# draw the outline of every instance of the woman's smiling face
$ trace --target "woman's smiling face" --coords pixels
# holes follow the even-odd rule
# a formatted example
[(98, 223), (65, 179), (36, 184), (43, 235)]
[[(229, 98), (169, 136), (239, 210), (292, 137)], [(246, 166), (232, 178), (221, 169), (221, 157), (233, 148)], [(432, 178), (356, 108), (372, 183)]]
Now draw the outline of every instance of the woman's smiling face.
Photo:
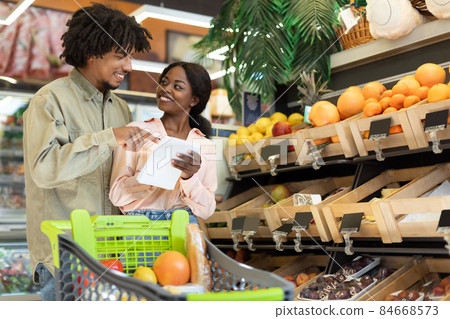
[(198, 97), (193, 96), (191, 84), (188, 80), (185, 70), (180, 66), (175, 66), (167, 72), (167, 74), (161, 79), (156, 91), (156, 96), (159, 109), (170, 114), (177, 114), (183, 110), (189, 113), (190, 109), (198, 103)]

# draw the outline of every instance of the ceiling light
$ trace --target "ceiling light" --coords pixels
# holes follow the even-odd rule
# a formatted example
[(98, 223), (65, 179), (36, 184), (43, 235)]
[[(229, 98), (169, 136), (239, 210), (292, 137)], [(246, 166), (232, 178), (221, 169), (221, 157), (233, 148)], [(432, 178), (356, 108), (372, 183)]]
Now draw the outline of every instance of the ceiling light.
[(191, 25), (205, 28), (209, 28), (211, 21), (213, 17), (204, 15), (191, 13), (178, 10), (170, 9), (163, 7), (154, 6), (145, 4), (131, 13), (130, 16), (134, 16), (138, 24), (147, 18), (153, 18), (157, 19), (170, 21), (178, 23)]
[(10, 25), (12, 23), (34, 2), (34, 0), (23, 0), (18, 3), (6, 17), (0, 17), (0, 24), (6, 25)]
[(17, 80), (13, 78), (4, 76), (0, 76), (0, 80), (3, 80), (8, 82), (12, 84), (17, 84)]

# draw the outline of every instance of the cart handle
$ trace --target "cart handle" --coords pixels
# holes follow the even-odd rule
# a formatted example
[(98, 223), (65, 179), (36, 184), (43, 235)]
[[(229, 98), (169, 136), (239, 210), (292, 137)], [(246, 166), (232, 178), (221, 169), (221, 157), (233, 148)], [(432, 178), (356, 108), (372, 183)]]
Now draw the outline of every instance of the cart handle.
[(285, 298), (285, 294), (282, 288), (278, 287), (271, 288), (245, 291), (225, 292), (213, 292), (201, 294), (188, 294), (186, 297), (188, 301), (250, 301), (254, 300), (263, 301), (283, 301)]
[(72, 226), (70, 221), (43, 221), (41, 224), (41, 231), (48, 236), (50, 240), (51, 248), (52, 249), (54, 265), (59, 269), (59, 262), (58, 239), (58, 235), (65, 234), (64, 230), (71, 230)]

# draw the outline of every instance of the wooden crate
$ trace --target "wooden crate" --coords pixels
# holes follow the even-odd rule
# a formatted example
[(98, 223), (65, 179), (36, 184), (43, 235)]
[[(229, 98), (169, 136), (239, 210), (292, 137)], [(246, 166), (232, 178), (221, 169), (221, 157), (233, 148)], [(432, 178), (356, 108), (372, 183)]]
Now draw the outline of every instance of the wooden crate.
[[(450, 99), (434, 103), (424, 104), (421, 103), (413, 106), (407, 109), (407, 113), (410, 123), (412, 129), (419, 148), (423, 148), (428, 147), (431, 140), (430, 136), (424, 132), (423, 124), (422, 122), (425, 118), (427, 113), (438, 111), (446, 109), (450, 109)], [(441, 140), (446, 140), (450, 139), (450, 126), (445, 129), (437, 133), (437, 137)]]
[(381, 291), (394, 282), (405, 273), (416, 265), (418, 261), (422, 258), (418, 256), (409, 257), (407, 256), (371, 256), (374, 257), (379, 257), (381, 258), (379, 267), (386, 267), (394, 271), (391, 275), (382, 281), (376, 284), (376, 286), (371, 289), (359, 298), (356, 300), (361, 301), (371, 301), (373, 295)]
[[(240, 145), (224, 147), (224, 156), (228, 166), (234, 165), (235, 160), (234, 158), (242, 154), (247, 154), (244, 159), (234, 167), (237, 172), (242, 172), (254, 170), (259, 170), (264, 172), (270, 170), (270, 164), (261, 158), (261, 149), (267, 146), (279, 143), (284, 140), (289, 139), (291, 145), (294, 145), (295, 150), (299, 149), (295, 146), (298, 142), (300, 134), (299, 131), (294, 133), (280, 136), (262, 139), (254, 143), (247, 143)], [(276, 162), (277, 165), (285, 165), (293, 163), (296, 163), (298, 156), (296, 152), (289, 152), (286, 158), (281, 159)]]
[(380, 209), (390, 233), (391, 240), (394, 242), (401, 242), (404, 237), (443, 237), (445, 234), (436, 232), (438, 222), (438, 218), (432, 221), (417, 221), (405, 222), (395, 215), (402, 214), (408, 215), (422, 213), (439, 213), (445, 209), (450, 209), (450, 196), (430, 197), (419, 198), (418, 197), (431, 190), (445, 181), (450, 179), (450, 164), (444, 164), (436, 167), (434, 170), (404, 186), (379, 203)]
[(326, 158), (336, 156), (343, 155), (347, 158), (351, 158), (358, 154), (358, 152), (351, 132), (350, 125), (353, 119), (359, 118), (362, 115), (356, 115), (352, 117), (334, 124), (329, 124), (324, 126), (307, 128), (300, 131), (298, 145), (296, 151), (298, 155), (298, 161), (300, 165), (304, 165), (312, 163), (311, 158), (308, 154), (309, 148), (307, 142), (326, 138), (330, 138), (334, 136), (338, 136), (340, 142), (328, 144), (321, 153), (322, 158)]
[[(270, 199), (270, 189), (267, 193), (265, 192), (251, 200), (235, 208), (233, 212), (234, 217), (240, 217), (244, 216), (251, 217), (258, 217), (261, 221), (268, 225), (260, 225), (256, 234), (251, 237), (256, 238), (272, 238), (272, 231), (278, 223), (277, 217), (272, 217), (269, 213), (269, 208), (261, 207)], [(308, 180), (310, 181), (294, 182), (284, 184), (288, 187), (291, 193), (300, 192), (305, 189), (317, 183), (320, 180)], [(274, 186), (273, 184), (271, 188)], [(272, 205), (274, 206), (278, 204)]]
[(362, 237), (381, 238), (384, 243), (392, 243), (389, 231), (377, 201), (367, 202), (361, 202), (374, 193), (384, 187), (392, 183), (401, 182), (411, 182), (432, 170), (435, 166), (422, 167), (394, 170), (388, 170), (379, 175), (327, 205), (322, 208), (326, 220), (333, 239), (337, 244), (343, 242), (343, 238), (339, 230), (339, 220), (344, 214), (359, 213), (364, 213), (364, 216), (374, 216), (376, 223), (362, 223), (360, 231), (351, 236), (356, 237)]
[[(284, 223), (284, 219), (288, 223), (292, 223), (296, 213), (299, 212), (311, 212), (314, 218), (315, 224), (311, 225), (307, 231), (307, 232), (302, 231), (302, 237), (316, 237), (320, 236), (321, 241), (326, 242), (332, 240), (331, 234), (329, 230), (324, 216), (322, 210), (323, 206), (339, 198), (349, 192), (353, 180), (353, 176), (346, 177), (340, 177), (323, 179), (301, 191), (301, 193), (308, 194), (318, 194), (324, 196), (342, 187), (345, 187), (345, 189), (315, 205), (294, 206), (294, 195), (272, 206), (266, 210), (266, 216), (271, 216), (268, 219), (269, 228), (273, 231), (279, 227)], [(294, 231), (290, 233), (290, 237), (295, 237), (295, 233)]]
[[(376, 287), (370, 291), (371, 298), (365, 300), (384, 301), (386, 297), (390, 294), (400, 290), (411, 289), (419, 289), (424, 284), (429, 281), (438, 279), (437, 273), (441, 273), (448, 274), (450, 271), (450, 259), (424, 258), (414, 263), (416, 263), (415, 265), (395, 278), (394, 280), (380, 290), (374, 290)], [(450, 294), (448, 294), (440, 300), (450, 300)]]
[(370, 122), (390, 118), (391, 118), (391, 127), (399, 124), (404, 132), (390, 135), (381, 140), (381, 148), (384, 149), (406, 146), (410, 149), (416, 149), (418, 148), (416, 140), (405, 109), (402, 109), (396, 112), (385, 114), (381, 114), (373, 117), (361, 118), (362, 114), (358, 119), (353, 119), (349, 124), (358, 152), (360, 156), (368, 156), (368, 152), (375, 150), (375, 142), (364, 137), (364, 133), (370, 129)]
[[(231, 220), (237, 216), (234, 213), (233, 209), (254, 198), (260, 195), (266, 191), (271, 189), (272, 185), (267, 185), (262, 187), (256, 186), (244, 192), (230, 198), (218, 204), (217, 204), (216, 208), (220, 211), (217, 211), (211, 216), (206, 220), (198, 219), (199, 225), (201, 229), (209, 239), (219, 239), (230, 238), (231, 228)], [(227, 227), (208, 227), (212, 223), (227, 223)]]

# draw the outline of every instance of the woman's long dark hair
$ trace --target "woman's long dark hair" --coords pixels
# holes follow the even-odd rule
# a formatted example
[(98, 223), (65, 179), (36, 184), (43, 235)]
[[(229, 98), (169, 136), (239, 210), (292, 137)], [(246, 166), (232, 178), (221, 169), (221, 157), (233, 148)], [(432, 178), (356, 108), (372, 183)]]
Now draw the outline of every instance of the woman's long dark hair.
[(200, 115), (205, 109), (211, 93), (211, 80), (208, 73), (204, 67), (196, 63), (185, 62), (179, 61), (181, 62), (175, 62), (166, 67), (161, 74), (159, 81), (161, 82), (162, 78), (167, 74), (169, 70), (177, 66), (182, 67), (185, 71), (189, 82), (192, 88), (193, 95), (197, 97), (199, 100), (198, 104), (191, 108), (189, 120), (189, 125), (193, 128), (197, 128), (209, 138), (211, 136), (212, 130), (211, 123), (204, 117)]

